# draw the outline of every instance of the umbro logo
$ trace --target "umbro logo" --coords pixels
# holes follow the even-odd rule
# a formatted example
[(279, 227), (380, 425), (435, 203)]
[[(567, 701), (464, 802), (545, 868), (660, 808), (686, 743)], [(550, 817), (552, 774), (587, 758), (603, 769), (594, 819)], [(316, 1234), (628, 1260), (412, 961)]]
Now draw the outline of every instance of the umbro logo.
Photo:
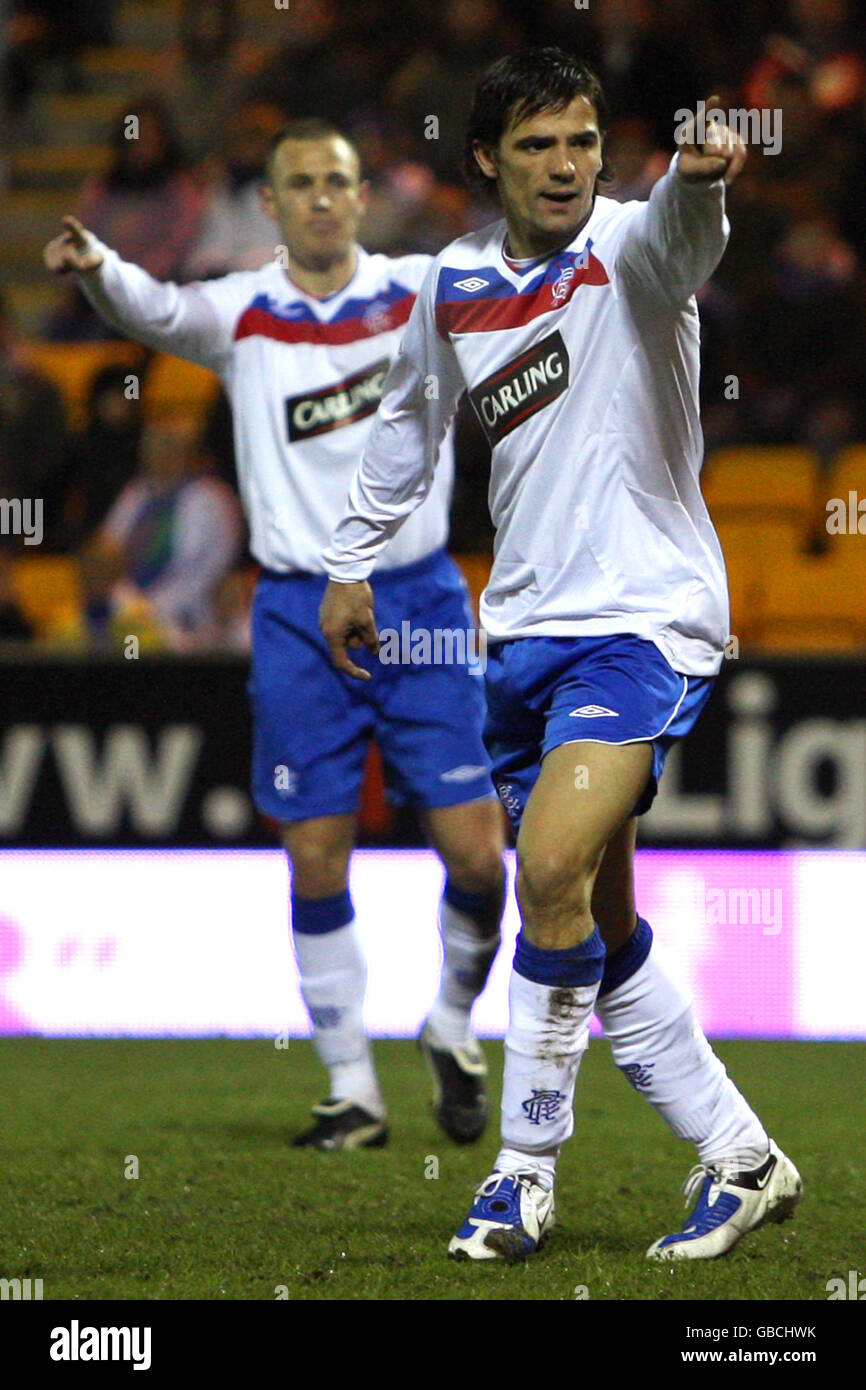
[(471, 293), (488, 286), (490, 282), (484, 279), (477, 277), (470, 277), (455, 283), (455, 288), (467, 291)]
[(595, 704), (589, 704), (575, 709), (570, 712), (569, 717), (584, 717), (588, 718), (603, 717), (619, 717), (619, 713), (608, 708)]
[(439, 781), (461, 783), (472, 781), (486, 775), (487, 769), (481, 765), (461, 765), (440, 774)]

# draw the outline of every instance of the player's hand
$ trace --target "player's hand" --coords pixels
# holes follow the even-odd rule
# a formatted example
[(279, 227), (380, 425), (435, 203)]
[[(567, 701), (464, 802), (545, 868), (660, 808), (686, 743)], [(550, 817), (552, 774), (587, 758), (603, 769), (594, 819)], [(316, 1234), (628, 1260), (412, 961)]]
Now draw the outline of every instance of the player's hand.
[[(699, 144), (695, 138), (697, 133), (694, 120), (685, 130), (686, 137), (680, 146), (678, 168), (680, 177), (689, 182), (712, 181), (724, 176), (726, 184), (730, 184), (738, 175), (746, 159), (746, 148), (741, 138), (728, 128), (726, 124), (705, 121), (704, 142)], [(709, 111), (719, 103), (719, 96), (715, 93), (706, 100), (704, 110)]]
[(43, 254), (43, 260), (48, 270), (55, 274), (88, 273), (98, 269), (103, 263), (102, 253), (91, 249), (87, 231), (75, 217), (65, 216), (61, 220), (65, 230), (46, 245)]
[(352, 662), (346, 648), (359, 649), (362, 645), (374, 654), (378, 652), (380, 645), (375, 621), (373, 593), (368, 582), (340, 583), (330, 580), (319, 611), (319, 625), (329, 645), (334, 665), (337, 669), (361, 680), (370, 680), (370, 672)]

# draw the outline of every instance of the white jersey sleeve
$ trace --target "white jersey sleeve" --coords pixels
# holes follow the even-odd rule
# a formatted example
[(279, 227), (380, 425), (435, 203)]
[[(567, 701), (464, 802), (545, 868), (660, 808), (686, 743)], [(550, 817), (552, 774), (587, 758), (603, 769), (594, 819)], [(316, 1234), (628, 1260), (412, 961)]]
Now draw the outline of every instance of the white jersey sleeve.
[(172, 282), (160, 282), (139, 266), (126, 261), (90, 234), (90, 248), (103, 254), (103, 262), (99, 269), (76, 277), (83, 291), (93, 306), (106, 321), (126, 335), (157, 351), (167, 351), (221, 374), (231, 349), (238, 308), (243, 301), (247, 275), (242, 272), (216, 280), (180, 286)]
[(617, 259), (617, 267), (629, 285), (675, 306), (682, 306), (710, 278), (722, 257), (729, 235), (729, 224), (724, 212), (725, 186), (723, 179), (706, 182), (688, 182), (679, 175), (677, 166), (679, 156), (675, 156), (665, 176), (656, 183), (647, 202), (641, 205), (628, 222)]
[(396, 359), (384, 383), (382, 399), (359, 466), (350, 485), (346, 508), (322, 560), (328, 575), (342, 582), (354, 582), (368, 578), (382, 549), (427, 496), (433, 483), (440, 446), (465, 384), (452, 345), (437, 333), (434, 296), (438, 266), (434, 261), (421, 285)]

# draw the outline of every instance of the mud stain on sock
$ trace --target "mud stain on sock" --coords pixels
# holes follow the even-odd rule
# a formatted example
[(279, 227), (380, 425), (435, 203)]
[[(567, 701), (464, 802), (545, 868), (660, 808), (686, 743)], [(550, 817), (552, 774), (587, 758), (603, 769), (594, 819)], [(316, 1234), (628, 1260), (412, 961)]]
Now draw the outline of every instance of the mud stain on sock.
[(573, 1054), (575, 1034), (579, 1025), (578, 1021), (583, 1011), (583, 1006), (577, 991), (571, 986), (551, 989), (544, 1031), (540, 1037), (539, 1055), (556, 1063), (562, 1063)]

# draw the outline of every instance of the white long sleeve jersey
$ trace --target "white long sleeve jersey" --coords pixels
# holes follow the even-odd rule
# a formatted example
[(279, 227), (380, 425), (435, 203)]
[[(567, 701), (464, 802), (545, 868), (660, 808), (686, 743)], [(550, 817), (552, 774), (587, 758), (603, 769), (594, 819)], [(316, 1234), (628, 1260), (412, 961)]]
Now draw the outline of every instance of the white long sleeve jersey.
[[(359, 249), (355, 276), (341, 291), (322, 300), (301, 291), (274, 260), (261, 269), (183, 286), (158, 281), (92, 237), (91, 245), (105, 257), (99, 270), (78, 278), (91, 303), (107, 321), (131, 338), (210, 368), (222, 378), (232, 409), (238, 482), (250, 528), (250, 549), (257, 560), (271, 570), (323, 573), (322, 553), (338, 522), (381, 395), (388, 368), (396, 353), (418, 290), (431, 263), (429, 256), (414, 255), (393, 259)], [(448, 511), (453, 480), (453, 455), (450, 440), (443, 445), (441, 466), (424, 505), (408, 522), (381, 560), (382, 569), (413, 563), (445, 544), (448, 532)]]
[(464, 385), (492, 447), (489, 503), (496, 536), (492, 573), (481, 602), (481, 621), (490, 639), (629, 633), (653, 640), (677, 672), (705, 676), (718, 671), (730, 622), (723, 555), (698, 485), (703, 448), (698, 409), (699, 321), (694, 294), (716, 268), (728, 236), (723, 182), (686, 183), (678, 176), (675, 159), (646, 202), (620, 203), (597, 195), (588, 221), (567, 248), (539, 262), (517, 264), (506, 257), (504, 220), (454, 242), (436, 258), (419, 294), (349, 496), (347, 510), (324, 557), (330, 576), (344, 582), (367, 578), (378, 555), (433, 482), (437, 444)]

